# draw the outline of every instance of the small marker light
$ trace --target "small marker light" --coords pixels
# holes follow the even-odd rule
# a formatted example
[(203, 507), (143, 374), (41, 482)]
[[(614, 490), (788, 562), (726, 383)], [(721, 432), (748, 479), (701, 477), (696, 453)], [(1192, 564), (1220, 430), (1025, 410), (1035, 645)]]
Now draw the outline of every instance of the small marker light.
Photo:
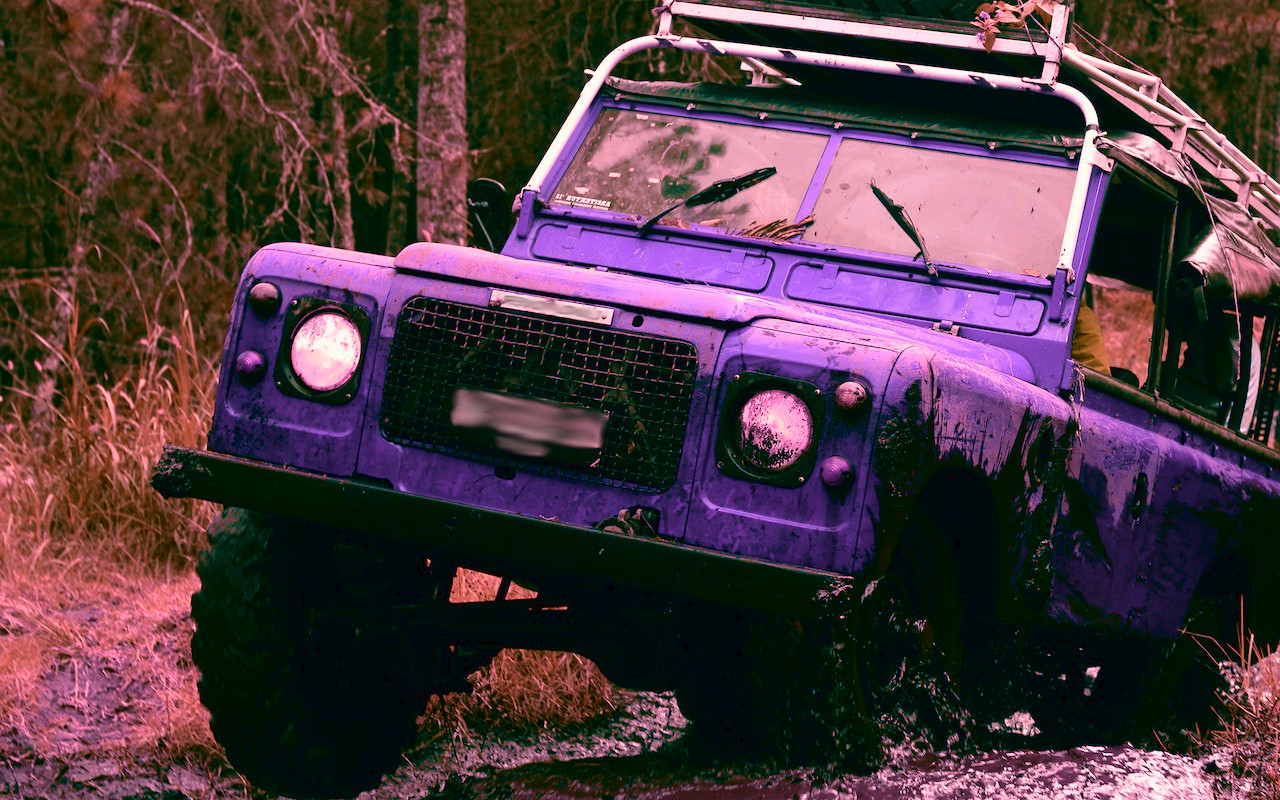
[(255, 384), (262, 379), (266, 371), (266, 364), (265, 357), (256, 351), (250, 350), (240, 353), (236, 358), (234, 364), (235, 371), (240, 380), (247, 385)]
[(821, 481), (828, 487), (834, 489), (843, 487), (849, 482), (852, 476), (852, 465), (846, 458), (839, 456), (830, 456), (822, 462), (820, 468)]
[(867, 388), (859, 381), (845, 381), (836, 388), (835, 395), (836, 407), (844, 411), (854, 411), (859, 410), (866, 405), (869, 395)]
[(280, 290), (274, 284), (264, 281), (259, 281), (250, 289), (248, 298), (250, 307), (259, 315), (265, 317), (274, 314), (280, 306), (281, 300)]

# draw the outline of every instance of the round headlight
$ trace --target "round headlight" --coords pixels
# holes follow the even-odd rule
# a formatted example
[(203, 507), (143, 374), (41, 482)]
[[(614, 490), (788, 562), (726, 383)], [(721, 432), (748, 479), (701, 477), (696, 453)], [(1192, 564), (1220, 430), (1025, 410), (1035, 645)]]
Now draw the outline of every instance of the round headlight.
[(334, 311), (321, 311), (306, 318), (294, 331), (290, 352), (291, 365), (296, 376), (310, 390), (318, 392), (332, 391), (346, 384), (355, 373), (360, 363), (362, 348), (360, 333), (355, 323), (344, 314)]
[(770, 389), (756, 394), (746, 401), (740, 413), (740, 451), (744, 459), (754, 467), (773, 472), (786, 470), (800, 460), (813, 442), (813, 419), (808, 407), (800, 397), (786, 390)]

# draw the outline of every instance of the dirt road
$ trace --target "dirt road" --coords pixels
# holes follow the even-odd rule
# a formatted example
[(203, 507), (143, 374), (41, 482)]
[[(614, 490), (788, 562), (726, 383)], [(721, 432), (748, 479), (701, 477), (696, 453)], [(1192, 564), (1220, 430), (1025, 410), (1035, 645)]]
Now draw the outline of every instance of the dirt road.
[[(883, 769), (871, 776), (844, 776), (818, 783), (807, 771), (769, 772), (756, 765), (703, 756), (671, 695), (639, 695), (613, 717), (566, 732), (545, 732), (522, 739), (502, 738), (421, 741), (406, 757), (406, 763), (365, 800), (432, 797), (462, 798), (692, 798), (863, 799), (1000, 797), (1015, 800), (1062, 800), (1082, 798), (1210, 798), (1231, 796), (1215, 761), (1132, 749), (1087, 747), (1058, 752), (1015, 750), (951, 757), (900, 750)], [(223, 800), (267, 797), (243, 782), (212, 747), (194, 692), (195, 672), (189, 661), (190, 624), (187, 601), (195, 579), (187, 577), (128, 599), (49, 610), (0, 597), (0, 707), (0, 797), (54, 800)]]
[[(408, 762), (377, 789), (362, 796), (365, 800), (441, 797), (457, 800), (633, 798), (711, 800), (894, 800), (910, 798), (1008, 798), (1012, 800), (1074, 800), (1100, 798), (1143, 800), (1210, 800), (1230, 793), (1215, 793), (1215, 763), (1130, 748), (1087, 747), (1058, 752), (1008, 751), (953, 758), (903, 752), (888, 766), (871, 776), (844, 776), (817, 785), (805, 770), (765, 774), (749, 765), (699, 758), (685, 743), (685, 722), (669, 695), (642, 695), (611, 722), (560, 736), (548, 734), (524, 740), (498, 739), (425, 744), (407, 755)], [(224, 800), (268, 797), (247, 786), (231, 769), (212, 760), (195, 761), (127, 750), (46, 758), (9, 752), (0, 768), (0, 796), (38, 800), (67, 800), (91, 797), (106, 800)]]

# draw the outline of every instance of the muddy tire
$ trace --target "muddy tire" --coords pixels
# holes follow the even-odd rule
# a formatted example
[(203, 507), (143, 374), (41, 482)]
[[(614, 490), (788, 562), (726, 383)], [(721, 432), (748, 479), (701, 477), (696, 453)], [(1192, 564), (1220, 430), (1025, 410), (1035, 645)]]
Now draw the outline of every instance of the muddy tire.
[(1227, 689), (1227, 683), (1217, 664), (1222, 661), (1239, 662), (1234, 650), (1238, 648), (1241, 594), (1229, 591), (1197, 591), (1191, 601), (1184, 623), (1184, 632), (1156, 652), (1144, 674), (1124, 676), (1137, 702), (1130, 737), (1150, 744), (1181, 749), (1193, 746), (1199, 735), (1220, 726), (1224, 709), (1221, 693)]
[(847, 772), (865, 773), (879, 766), (883, 759), (880, 737), (858, 696), (857, 661), (847, 658), (853, 643), (843, 635), (851, 629), (818, 621), (801, 622), (773, 617), (746, 621), (732, 630), (735, 635), (708, 636), (703, 643), (712, 647), (691, 664), (674, 691), (682, 712), (694, 724), (691, 734), (696, 743), (715, 754), (748, 759), (780, 768), (811, 767), (823, 778)]
[(868, 712), (876, 718), (884, 735), (892, 741), (923, 737), (939, 748), (951, 747), (970, 736), (971, 720), (965, 697), (963, 604), (958, 585), (955, 556), (928, 515), (919, 515), (909, 521), (883, 575), (867, 586), (858, 599), (859, 609), (846, 608), (841, 615), (860, 620), (854, 649), (858, 655), (861, 693)]
[(1197, 734), (1219, 727), (1225, 710), (1222, 695), (1228, 685), (1217, 664), (1222, 661), (1237, 662), (1242, 611), (1248, 628), (1250, 601), (1236, 564), (1226, 559), (1204, 574), (1190, 601), (1181, 632), (1175, 639), (1131, 644), (1121, 657), (1105, 664), (1094, 688), (1089, 714), (1103, 742), (1133, 741), (1164, 749), (1186, 750), (1196, 745)]
[(682, 714), (693, 724), (693, 735), (700, 746), (713, 752), (755, 755), (774, 735), (770, 730), (772, 711), (779, 702), (777, 687), (770, 686), (767, 676), (770, 667), (758, 653), (753, 652), (751, 632), (744, 622), (692, 646), (685, 670), (676, 680), (675, 695)]
[[(377, 785), (382, 776), (396, 767), (401, 753), (416, 734), (415, 719), (425, 706), (424, 679), (410, 642), (394, 632), (360, 630), (360, 605), (384, 590), (379, 572), (403, 567), (369, 555), (369, 548), (357, 547), (342, 553), (342, 537), (338, 532), (236, 509), (227, 509), (209, 530), (211, 549), (202, 555), (197, 569), (202, 585), (191, 601), (196, 630), (192, 644), (193, 658), (200, 671), (200, 697), (211, 713), (211, 729), (233, 765), (260, 789), (296, 797), (348, 797)], [(346, 623), (316, 622), (314, 612), (327, 607), (358, 611)]]

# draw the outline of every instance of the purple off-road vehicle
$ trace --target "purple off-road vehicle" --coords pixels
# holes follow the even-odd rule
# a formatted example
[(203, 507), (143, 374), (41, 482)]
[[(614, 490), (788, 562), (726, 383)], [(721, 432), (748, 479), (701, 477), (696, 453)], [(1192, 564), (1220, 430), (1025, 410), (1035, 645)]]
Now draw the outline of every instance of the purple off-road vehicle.
[[(1150, 74), (1115, 64), (1071, 26), (1067, 6), (1043, 2), (983, 8), (937, 0), (892, 5), (913, 18), (884, 18), (875, 2), (664, 0), (656, 34), (623, 44), (600, 65), (534, 175), (512, 205), (492, 183), (477, 187), (473, 225), (490, 249), (415, 243), (393, 258), (292, 243), (263, 248), (246, 266), (234, 300), (208, 450), (168, 449), (153, 478), (160, 492), (225, 503), (201, 563), (193, 650), (214, 732), (234, 765), (259, 785), (293, 795), (343, 796), (375, 784), (411, 739), (427, 693), (457, 691), (504, 646), (580, 651), (622, 686), (673, 690), (694, 731), (769, 740), (778, 718), (806, 731), (785, 738), (874, 752), (879, 741), (830, 716), (883, 720), (915, 695), (952, 695), (1000, 714), (1030, 705), (1041, 729), (1125, 720), (1124, 735), (1196, 721), (1214, 687), (1188, 629), (1233, 645), (1241, 628), (1270, 643), (1280, 638), (1280, 463), (1274, 427), (1280, 392), (1280, 187)], [(628, 81), (612, 74), (624, 58), (657, 47), (741, 62), (751, 85)], [(492, 601), (450, 602), (460, 567), (503, 576)], [(509, 596), (511, 581), (537, 591), (533, 600)]]

